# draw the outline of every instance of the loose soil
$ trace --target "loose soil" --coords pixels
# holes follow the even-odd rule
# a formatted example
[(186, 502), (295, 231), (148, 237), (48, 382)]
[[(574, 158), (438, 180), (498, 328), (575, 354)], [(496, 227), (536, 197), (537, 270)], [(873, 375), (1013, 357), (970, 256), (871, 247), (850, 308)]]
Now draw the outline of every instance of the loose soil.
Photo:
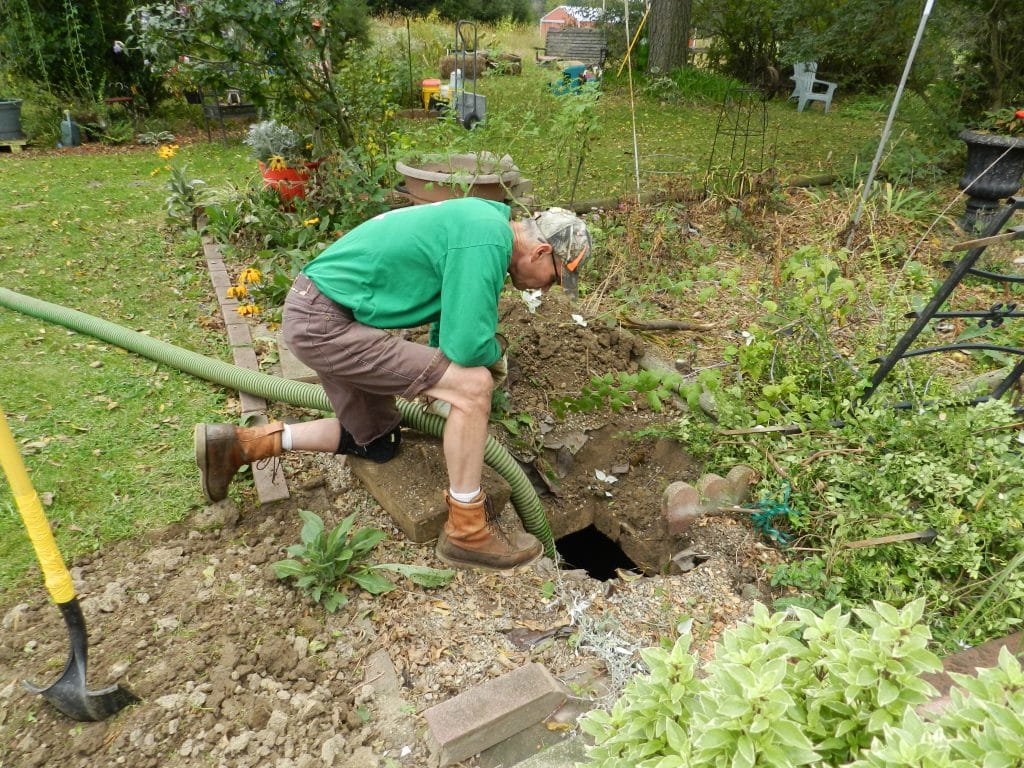
[[(533, 314), (516, 295), (502, 303), (502, 322), (511, 350), (509, 415), (521, 417), (518, 439), (496, 425), (492, 430), (526, 467), (538, 488), (557, 540), (582, 529), (617, 543), (633, 564), (596, 579), (572, 562), (558, 568), (548, 559), (507, 575), (462, 572), (447, 586), (429, 591), (407, 582), (377, 598), (352, 590), (349, 603), (330, 615), (273, 575), (271, 566), (299, 536), (299, 508), (315, 511), (331, 526), (356, 511), (359, 525), (381, 528), (389, 536), (374, 552), (375, 561), (439, 566), (431, 545), (410, 543), (337, 457), (290, 454), (282, 464), (293, 498), (261, 509), (248, 483), (238, 482), (240, 500), (213, 505), (181, 524), (120, 543), (70, 565), (90, 631), (89, 682), (93, 690), (118, 682), (139, 695), (142, 701), (105, 722), (75, 724), (20, 686), (25, 678), (42, 685), (57, 678), (67, 657), (67, 636), (59, 613), (40, 588), (29, 589), (4, 607), (0, 657), (0, 766), (133, 766), (422, 766), (430, 764), (423, 710), (530, 661), (540, 662), (593, 706), (607, 703), (639, 664), (639, 650), (674, 634), (681, 618), (693, 617), (697, 651), (705, 656), (722, 630), (747, 615), (753, 600), (768, 596), (758, 574), (775, 555), (742, 520), (708, 518), (679, 540), (666, 536), (660, 510), (661, 491), (674, 480), (694, 482), (702, 470), (675, 442), (628, 438), (631, 432), (672, 415), (637, 409), (553, 417), (552, 401), (577, 394), (594, 374), (638, 370), (645, 346), (630, 333), (573, 315), (577, 310), (555, 289)], [(695, 554), (693, 571), (671, 573), (667, 564), (672, 554), (690, 548)], [(505, 511), (506, 524), (517, 524), (511, 505)], [(290, 411), (274, 415), (297, 419), (307, 415)]]

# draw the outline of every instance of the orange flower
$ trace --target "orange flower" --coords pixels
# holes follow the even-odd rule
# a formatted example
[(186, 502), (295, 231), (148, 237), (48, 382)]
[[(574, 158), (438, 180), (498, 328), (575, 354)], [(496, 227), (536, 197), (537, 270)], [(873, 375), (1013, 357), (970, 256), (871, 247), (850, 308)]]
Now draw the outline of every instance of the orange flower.
[(258, 306), (250, 304), (245, 304), (236, 308), (236, 312), (242, 316), (255, 315), (259, 314), (261, 310)]

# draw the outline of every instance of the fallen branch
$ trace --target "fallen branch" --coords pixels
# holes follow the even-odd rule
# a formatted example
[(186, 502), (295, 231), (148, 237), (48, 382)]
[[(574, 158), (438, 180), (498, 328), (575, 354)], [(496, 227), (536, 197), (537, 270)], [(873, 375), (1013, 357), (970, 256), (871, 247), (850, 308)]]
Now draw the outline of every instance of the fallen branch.
[(832, 449), (820, 450), (812, 454), (800, 462), (800, 466), (805, 467), (814, 461), (825, 456), (835, 454), (847, 454), (864, 453), (867, 449), (859, 448), (854, 448), (850, 449)]
[(719, 430), (717, 434), (724, 435), (738, 435), (784, 433), (789, 434), (802, 432), (803, 428), (798, 425), (778, 425), (774, 426), (759, 426), (751, 428)]
[(673, 330), (696, 331), (708, 331), (713, 330), (715, 326), (711, 324), (699, 323), (688, 321), (664, 319), (645, 321), (637, 321), (627, 317), (621, 319), (621, 324), (627, 328), (645, 330)]
[(841, 546), (848, 549), (855, 548), (864, 548), (877, 546), (886, 544), (911, 541), (920, 541), (923, 543), (930, 543), (937, 537), (937, 533), (934, 529), (930, 528), (922, 531), (878, 537), (854, 541), (846, 542)]

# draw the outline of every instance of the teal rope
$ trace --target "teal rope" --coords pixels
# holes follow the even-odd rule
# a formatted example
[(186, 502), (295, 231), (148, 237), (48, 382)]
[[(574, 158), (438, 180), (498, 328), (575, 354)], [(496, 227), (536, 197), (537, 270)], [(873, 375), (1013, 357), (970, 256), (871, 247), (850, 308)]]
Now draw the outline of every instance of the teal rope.
[(769, 499), (763, 499), (747, 507), (759, 511), (751, 513), (751, 518), (754, 528), (768, 538), (784, 546), (788, 546), (793, 540), (793, 535), (779, 530), (772, 525), (773, 517), (784, 516), (789, 520), (800, 516), (800, 512), (791, 508), (789, 504), (791, 493), (791, 484), (787, 479), (783, 492), (783, 499), (779, 502)]

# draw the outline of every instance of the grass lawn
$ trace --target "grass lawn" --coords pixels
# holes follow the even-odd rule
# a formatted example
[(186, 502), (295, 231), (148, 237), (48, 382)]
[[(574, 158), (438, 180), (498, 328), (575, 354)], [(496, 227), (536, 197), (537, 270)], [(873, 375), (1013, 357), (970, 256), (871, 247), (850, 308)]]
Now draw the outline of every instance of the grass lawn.
[[(235, 418), (218, 388), (95, 340), (9, 310), (0, 310), (0, 343), (7, 359), (0, 369), (0, 399), (37, 491), (48, 503), (45, 507), (66, 559), (99, 548), (105, 541), (132, 535), (182, 517), (202, 502), (191, 457), (191, 428), (197, 420)], [(166, 230), (163, 206), (167, 173), (153, 151), (140, 148), (101, 154), (86, 148), (66, 152), (26, 153), (1, 158), (5, 181), (0, 197), (0, 270), (5, 288), (104, 318), (180, 346), (229, 360), (222, 332), (206, 332), (198, 321), (217, 310), (196, 234)], [(5, 482), (0, 502), (0, 588), (10, 588), (21, 580), (34, 557)], [(250, 171), (243, 147), (196, 143), (181, 151), (196, 174), (236, 179)]]
[[(885, 117), (876, 102), (852, 98), (846, 111), (838, 101), (828, 115), (815, 108), (797, 114), (794, 103), (775, 100), (766, 105), (735, 102), (725, 109), (718, 102), (665, 100), (634, 84), (632, 100), (627, 75), (608, 71), (592, 124), (580, 115), (580, 100), (571, 96), (555, 96), (548, 87), (560, 73), (526, 59), (522, 75), (488, 75), (466, 85), (486, 97), (487, 121), (470, 132), (451, 122), (406, 121), (402, 130), (412, 139), (415, 151), (489, 151), (499, 156), (509, 154), (546, 203), (627, 197), (637, 193), (637, 169), (641, 191), (658, 190), (670, 183), (702, 184), (710, 170), (712, 178), (729, 177), (741, 166), (754, 172), (775, 166), (784, 180), (799, 175), (849, 174), (855, 165), (868, 166)], [(584, 154), (575, 192), (572, 185), (580, 155)], [(634, 156), (634, 121), (637, 145)]]

